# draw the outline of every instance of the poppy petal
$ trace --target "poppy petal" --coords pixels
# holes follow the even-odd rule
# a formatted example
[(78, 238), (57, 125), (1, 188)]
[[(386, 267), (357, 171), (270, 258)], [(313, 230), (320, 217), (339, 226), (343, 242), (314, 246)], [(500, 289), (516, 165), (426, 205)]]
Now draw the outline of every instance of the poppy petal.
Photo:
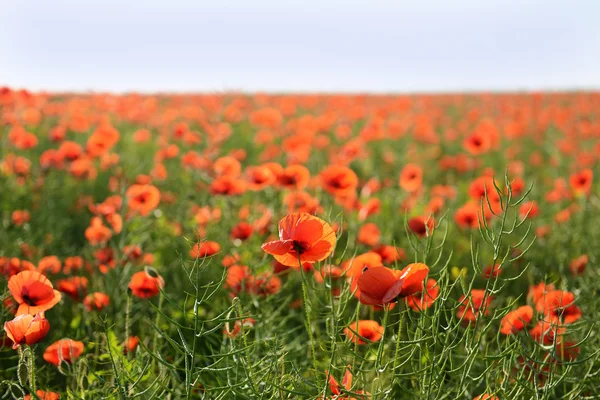
[(273, 255), (283, 255), (289, 252), (293, 247), (293, 240), (278, 240), (274, 241), (268, 242), (262, 245), (262, 249), (266, 252)]

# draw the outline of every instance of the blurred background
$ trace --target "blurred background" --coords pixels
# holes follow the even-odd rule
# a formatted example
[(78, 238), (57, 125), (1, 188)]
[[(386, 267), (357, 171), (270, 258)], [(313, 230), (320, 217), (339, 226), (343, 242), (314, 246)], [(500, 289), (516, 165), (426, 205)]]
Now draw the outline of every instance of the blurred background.
[(0, 85), (36, 90), (119, 91), (256, 91), (395, 92), (572, 89), (600, 89), (600, 0), (551, 1), (547, 0), (364, 1), (336, 0), (318, 1), (243, 0), (235, 1), (206, 0), (54, 1), (33, 0), (21, 1), (0, 0)]

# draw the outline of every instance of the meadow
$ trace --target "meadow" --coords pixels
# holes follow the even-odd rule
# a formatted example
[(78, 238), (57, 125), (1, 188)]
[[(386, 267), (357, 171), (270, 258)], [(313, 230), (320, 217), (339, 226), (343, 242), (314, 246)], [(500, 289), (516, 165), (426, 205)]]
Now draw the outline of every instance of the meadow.
[(0, 394), (8, 399), (600, 399), (600, 273), (600, 196), (600, 92), (385, 95), (168, 94), (37, 93), (11, 88), (0, 88), (0, 286)]

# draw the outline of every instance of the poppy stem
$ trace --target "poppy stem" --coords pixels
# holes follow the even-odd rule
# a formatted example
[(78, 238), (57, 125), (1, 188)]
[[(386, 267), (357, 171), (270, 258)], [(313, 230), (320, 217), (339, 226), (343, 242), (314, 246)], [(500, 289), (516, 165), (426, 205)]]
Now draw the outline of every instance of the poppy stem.
[(308, 293), (307, 286), (304, 269), (300, 258), (300, 254), (298, 254), (298, 259), (301, 276), (301, 281), (303, 296), (303, 301), (305, 313), (307, 331), (309, 338), (310, 343), (313, 362), (313, 366), (316, 373), (317, 369), (316, 353), (314, 340), (312, 330), (312, 324), (308, 302)]
[(32, 392), (36, 392), (35, 365), (35, 359), (33, 349), (29, 346), (28, 345), (27, 358), (27, 367), (29, 383)]
[(384, 304), (384, 313), (382, 327), (383, 328), (382, 337), (379, 343), (377, 356), (375, 368), (378, 375), (380, 374), (380, 369), (383, 352), (384, 342), (386, 338), (387, 324), (390, 308), (389, 304)]
[(127, 291), (126, 296), (126, 300), (125, 321), (125, 341), (126, 357), (129, 358), (129, 353), (128, 349), (130, 325), (130, 318), (131, 300), (129, 291)]

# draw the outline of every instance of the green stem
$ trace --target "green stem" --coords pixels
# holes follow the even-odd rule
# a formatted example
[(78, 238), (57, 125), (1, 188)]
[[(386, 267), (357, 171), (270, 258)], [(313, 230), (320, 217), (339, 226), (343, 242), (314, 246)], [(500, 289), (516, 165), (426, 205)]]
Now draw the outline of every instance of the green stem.
[(301, 280), (303, 296), (304, 307), (306, 320), (307, 329), (310, 343), (314, 370), (317, 371), (317, 365), (315, 345), (313, 336), (312, 327), (312, 323), (310, 315), (308, 299), (308, 294), (307, 285), (305, 281), (305, 275), (300, 256), (298, 256), (298, 259), (301, 276)]
[(28, 360), (27, 367), (28, 371), (28, 375), (29, 383), (31, 390), (32, 393), (35, 393), (36, 389), (35, 363), (35, 359), (33, 349), (30, 347), (28, 347), (28, 356), (27, 354)]

